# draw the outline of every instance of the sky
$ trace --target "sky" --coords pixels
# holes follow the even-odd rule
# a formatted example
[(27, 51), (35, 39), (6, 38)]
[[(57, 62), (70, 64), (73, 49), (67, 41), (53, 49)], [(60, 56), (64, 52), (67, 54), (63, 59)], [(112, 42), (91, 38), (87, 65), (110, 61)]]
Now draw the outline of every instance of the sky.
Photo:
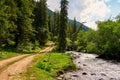
[[(96, 30), (97, 28), (97, 24), (94, 22), (99, 21), (101, 21), (109, 19), (112, 19), (119, 14), (120, 14), (120, 0), (67, 0), (69, 1), (68, 10), (68, 16), (71, 20), (72, 19), (76, 18), (76, 20), (82, 22), (87, 22), (83, 25), (85, 25), (91, 28)], [(59, 10), (60, 10), (60, 0), (47, 0), (48, 8), (52, 10), (52, 11)]]

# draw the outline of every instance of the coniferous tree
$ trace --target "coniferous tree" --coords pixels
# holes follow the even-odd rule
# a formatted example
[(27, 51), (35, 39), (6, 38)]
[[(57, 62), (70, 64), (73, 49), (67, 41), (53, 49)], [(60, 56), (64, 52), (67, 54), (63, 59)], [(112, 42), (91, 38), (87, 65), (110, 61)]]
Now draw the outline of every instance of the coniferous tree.
[(0, 8), (1, 6), (0, 13), (0, 44), (3, 44), (1, 43), (8, 45), (14, 45), (15, 42), (14, 41), (15, 35), (14, 37), (14, 32), (16, 29), (16, 27), (15, 22), (17, 17), (16, 12), (17, 7), (14, 1), (15, 0), (1, 0), (0, 3)]
[(53, 38), (52, 39), (53, 41), (57, 41), (57, 38), (59, 33), (57, 32), (59, 32), (60, 22), (60, 12), (59, 11), (55, 11), (54, 14), (53, 23), (52, 30), (52, 34)]
[(4, 44), (6, 41), (7, 36), (8, 37), (7, 29), (8, 31), (8, 23), (9, 23), (7, 19), (8, 19), (8, 17), (6, 13), (5, 12), (7, 8), (6, 4), (5, 6), (5, 1), (4, 0), (0, 0), (0, 45)]
[(66, 33), (68, 20), (68, 16), (67, 18), (68, 12), (67, 13), (68, 6), (67, 8), (68, 4), (68, 1), (66, 0), (61, 0), (61, 5), (60, 18), (60, 28), (58, 40), (58, 50), (64, 52), (66, 49), (66, 45), (67, 43), (66, 38), (67, 34)]
[(48, 25), (49, 35), (49, 37), (50, 35), (49, 40), (54, 41), (53, 31), (54, 25), (54, 21), (52, 17), (51, 16), (50, 14), (48, 17)]
[(34, 31), (32, 27), (32, 25), (33, 19), (31, 18), (33, 14), (32, 15), (33, 6), (34, 8), (33, 1), (34, 0), (15, 0), (15, 2), (18, 8), (17, 13), (17, 21), (15, 22), (17, 26), (16, 35), (15, 36), (15, 40), (16, 44), (15, 42), (15, 47), (20, 46), (18, 45), (26, 46), (27, 44), (30, 40), (33, 34), (33, 30)]
[(10, 45), (14, 45), (15, 43), (14, 38), (15, 40), (15, 35), (16, 33), (15, 32), (17, 28), (17, 25), (15, 23), (17, 20), (17, 9), (18, 9), (16, 4), (15, 1), (16, 0), (5, 0), (5, 4), (7, 7), (6, 11), (5, 11), (8, 16), (9, 16), (7, 20), (9, 21), (9, 25), (8, 28), (9, 26), (8, 31), (9, 37), (5, 40), (7, 40), (7, 43), (5, 44)]
[(41, 0), (37, 2), (36, 3), (35, 13), (34, 11), (35, 14), (34, 25), (36, 32), (36, 39), (38, 39), (41, 46), (42, 45), (43, 45), (47, 42), (48, 38), (48, 32), (49, 34), (48, 29), (48, 20), (47, 7), (46, 0)]
[(54, 29), (53, 27), (54, 31), (52, 32), (54, 32), (54, 36), (58, 36), (59, 29), (60, 25), (60, 15), (59, 11), (55, 11), (54, 16)]
[(77, 18), (74, 18), (73, 27), (73, 32), (74, 34), (77, 30), (76, 19)]

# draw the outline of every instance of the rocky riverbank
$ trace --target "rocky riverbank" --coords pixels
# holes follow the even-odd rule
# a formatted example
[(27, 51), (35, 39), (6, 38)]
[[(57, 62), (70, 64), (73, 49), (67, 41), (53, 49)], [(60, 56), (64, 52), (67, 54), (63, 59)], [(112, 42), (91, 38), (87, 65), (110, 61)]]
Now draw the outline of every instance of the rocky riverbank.
[[(110, 61), (106, 61), (102, 59), (96, 58), (98, 55), (92, 54), (82, 53), (76, 52), (72, 52), (73, 54), (72, 53), (72, 58), (77, 67), (77, 70), (76, 71), (68, 72), (64, 74), (59, 76), (58, 79), (59, 80), (120, 80), (120, 63), (114, 63)], [(68, 51), (67, 53), (69, 53)]]

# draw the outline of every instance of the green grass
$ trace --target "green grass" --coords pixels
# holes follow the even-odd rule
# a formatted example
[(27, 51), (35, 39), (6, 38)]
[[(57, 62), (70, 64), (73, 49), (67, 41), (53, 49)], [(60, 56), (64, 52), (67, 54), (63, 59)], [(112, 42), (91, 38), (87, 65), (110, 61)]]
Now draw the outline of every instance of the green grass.
[[(27, 77), (26, 78), (25, 80), (56, 80), (56, 76), (60, 75), (60, 74), (65, 72), (67, 70), (72, 70), (76, 68), (72, 61), (70, 56), (63, 53), (52, 52), (50, 53), (44, 54), (36, 56), (33, 62), (34, 63), (35, 63), (33, 67), (28, 68), (27, 72), (23, 75)], [(34, 79), (30, 79), (32, 78), (31, 75), (34, 76)]]
[(29, 54), (37, 52), (40, 52), (44, 47), (39, 48), (39, 47), (32, 50), (29, 50), (25, 49), (21, 51), (18, 50), (13, 47), (9, 46), (4, 46), (6, 47), (0, 47), (0, 60), (1, 60), (12, 57), (17, 56), (23, 54)]
[(19, 53), (14, 52), (10, 52), (2, 50), (1, 52), (0, 50), (0, 60), (1, 60), (12, 57), (20, 55)]
[(4, 46), (6, 47), (0, 47), (0, 60), (1, 60), (12, 57), (19, 55), (21, 54), (17, 51), (16, 50), (14, 47), (8, 46)]

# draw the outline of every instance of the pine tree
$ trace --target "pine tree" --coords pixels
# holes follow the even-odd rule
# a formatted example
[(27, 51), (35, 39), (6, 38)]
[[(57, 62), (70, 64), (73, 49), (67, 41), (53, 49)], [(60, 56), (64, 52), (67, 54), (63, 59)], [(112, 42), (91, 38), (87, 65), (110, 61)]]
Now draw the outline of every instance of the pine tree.
[(76, 19), (77, 18), (74, 18), (73, 27), (73, 32), (74, 34), (77, 30)]
[(54, 21), (52, 17), (51, 16), (50, 14), (48, 17), (48, 25), (49, 35), (50, 37), (49, 38), (52, 42), (54, 37), (53, 35), (53, 31)]
[(32, 27), (32, 25), (33, 19), (31, 18), (33, 14), (32, 15), (32, 11), (34, 7), (34, 5), (33, 0), (15, 0), (15, 2), (18, 8), (17, 13), (17, 21), (14, 23), (17, 25), (17, 29), (15, 33), (16, 33), (15, 38), (15, 42), (16, 42), (14, 46), (16, 47), (20, 45), (25, 46), (26, 46), (28, 42), (30, 42), (31, 37), (32, 39), (33, 31), (34, 31)]
[(6, 4), (5, 6), (5, 1), (4, 0), (0, 0), (0, 45), (1, 45), (5, 43), (6, 43), (6, 39), (8, 36), (7, 29), (8, 31), (8, 24), (9, 26), (8, 22), (9, 24), (8, 20), (8, 17), (6, 13), (5, 12), (7, 8)]
[(68, 20), (68, 16), (67, 18), (68, 12), (67, 13), (68, 6), (67, 8), (68, 4), (68, 1), (66, 0), (61, 0), (61, 5), (60, 18), (60, 28), (58, 40), (58, 50), (62, 52), (64, 52), (66, 49), (67, 42), (66, 39), (67, 34), (66, 33)]
[(15, 42), (14, 41), (15, 36), (14, 35), (14, 31), (16, 30), (16, 26), (15, 23), (17, 17), (16, 12), (17, 7), (14, 1), (15, 0), (1, 0), (0, 3), (0, 8), (1, 6), (0, 13), (0, 44), (5, 43), (3, 44), (10, 45), (14, 45)]
[(59, 11), (55, 11), (54, 16), (54, 29), (53, 27), (54, 31), (54, 36), (58, 36), (59, 29), (60, 25), (60, 15)]
[(60, 12), (59, 11), (55, 11), (54, 14), (53, 22), (52, 31), (52, 39), (53, 41), (57, 41), (57, 38), (59, 33), (57, 32), (59, 32), (60, 22)]
[(48, 38), (48, 32), (49, 34), (48, 29), (48, 20), (47, 7), (46, 0), (41, 0), (37, 2), (36, 1), (36, 5), (35, 12), (34, 11), (35, 15), (34, 25), (36, 32), (36, 39), (38, 39), (41, 46), (42, 45), (43, 45), (47, 42)]
[(7, 7), (6, 12), (5, 10), (6, 14), (10, 17), (8, 17), (9, 24), (8, 28), (9, 26), (8, 31), (9, 37), (5, 40), (7, 40), (7, 45), (12, 45), (12, 47), (15, 43), (14, 38), (15, 40), (15, 35), (16, 33), (15, 32), (17, 28), (17, 25), (15, 23), (17, 20), (17, 16), (18, 18), (17, 13), (17, 9), (18, 9), (16, 4), (15, 1), (16, 0), (5, 0), (5, 4)]

